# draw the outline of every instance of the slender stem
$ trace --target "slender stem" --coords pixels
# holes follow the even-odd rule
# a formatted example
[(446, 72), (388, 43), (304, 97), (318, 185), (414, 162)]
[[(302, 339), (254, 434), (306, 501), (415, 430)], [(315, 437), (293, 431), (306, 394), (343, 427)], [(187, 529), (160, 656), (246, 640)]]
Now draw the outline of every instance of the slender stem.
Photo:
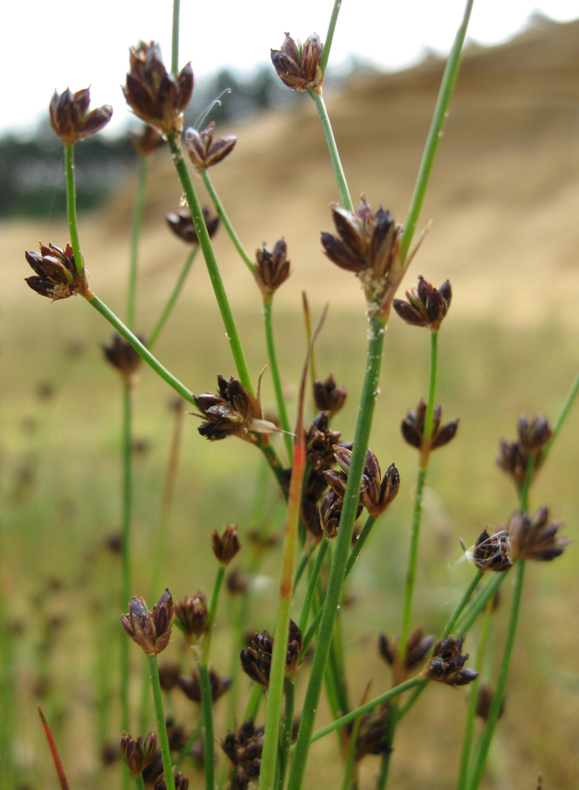
[[(376, 698), (351, 711), (347, 714), (334, 721), (312, 734), (310, 742), (313, 743), (340, 727), (344, 726), (357, 718), (361, 715), (372, 710), (378, 706), (415, 687), (420, 683), (420, 678), (414, 677), (393, 688)], [(295, 750), (297, 753), (298, 744), (295, 744)]]
[(566, 419), (575, 400), (579, 392), (579, 374), (578, 374), (572, 385), (553, 427), (553, 433), (550, 440), (544, 449), (542, 455), (542, 460), (544, 462), (556, 438), (560, 431), (563, 424)]
[(317, 548), (315, 544), (312, 544), (310, 547), (304, 550), (301, 557), (297, 567), (293, 585), (294, 593), (300, 581), (304, 571), (310, 559), (316, 548)]
[(204, 257), (214, 292), (222, 318), (239, 378), (242, 384), (249, 393), (253, 394), (253, 390), (250, 376), (245, 359), (238, 332), (214, 253), (203, 215), (190, 173), (185, 162), (180, 144), (176, 135), (172, 133), (167, 136), (167, 141), (175, 167), (185, 194), (191, 215)]
[(432, 169), (442, 134), (459, 69), (463, 46), (474, 0), (467, 0), (462, 22), (458, 30), (448, 58), (424, 152), (406, 220), (404, 233), (401, 242), (401, 255), (403, 262), (408, 253), (417, 224)]
[(199, 660), (198, 665), (200, 684), (203, 722), (204, 736), (204, 760), (205, 782), (206, 790), (215, 790), (214, 774), (215, 772), (214, 739), (212, 700), (211, 686), (208, 666)]
[(519, 561), (516, 566), (515, 573), (515, 584), (510, 617), (501, 664), (498, 675), (496, 687), (483, 733), (481, 738), (476, 760), (473, 769), (469, 786), (469, 790), (477, 790), (481, 781), (488, 752), (500, 711), (501, 704), (504, 694), (517, 627), (524, 579), (525, 561)]
[(121, 336), (125, 338), (143, 359), (149, 364), (151, 368), (188, 402), (194, 404), (194, 398), (192, 393), (160, 364), (158, 360), (153, 356), (147, 348), (126, 326), (95, 294), (86, 300), (118, 331)]
[(203, 182), (221, 221), (240, 256), (252, 275), (254, 274), (255, 266), (243, 247), (236, 233), (214, 188), (211, 180), (206, 169), (201, 174)]
[(304, 634), (308, 621), (311, 607), (318, 582), (319, 576), (323, 563), (329, 544), (329, 540), (325, 535), (319, 546), (314, 566), (311, 573), (300, 617), (299, 624), (300, 631)]
[(190, 270), (198, 252), (199, 248), (196, 244), (189, 254), (187, 258), (172, 292), (147, 342), (147, 347), (151, 350), (156, 342), (165, 324), (171, 313), (184, 285)]
[(406, 648), (411, 626), (413, 596), (416, 576), (419, 541), (422, 513), (423, 494), (429, 459), (430, 444), (433, 428), (434, 402), (435, 398), (438, 362), (437, 344), (438, 332), (431, 332), (430, 371), (428, 401), (425, 414), (422, 445), (420, 452), (412, 526), (410, 550), (407, 570), (402, 624), (398, 646), (398, 651), (400, 667), (404, 667)]
[(322, 96), (316, 93), (312, 89), (308, 89), (308, 92), (314, 101), (322, 126), (329, 152), (331, 162), (340, 194), (342, 205), (345, 209), (352, 212), (354, 210), (340, 158), (338, 150), (333, 133), (328, 113)]
[(163, 766), (167, 790), (175, 790), (170, 749), (165, 720), (157, 660), (157, 656), (148, 656), (149, 668), (152, 686), (157, 725), (157, 731), (162, 757)]
[(138, 790), (145, 790), (145, 786), (142, 774), (134, 777), (135, 781), (135, 784)]
[(295, 700), (295, 681), (289, 677), (285, 677), (285, 706), (279, 753), (278, 777), (277, 786), (278, 790), (283, 790), (288, 762), (293, 727), (293, 723)]
[(325, 75), (326, 70), (334, 35), (336, 25), (342, 2), (342, 0), (335, 0), (325, 40), (323, 43), (323, 49), (319, 64), (322, 74)]
[(290, 435), (290, 427), (279, 369), (273, 334), (272, 311), (273, 303), (273, 299), (271, 296), (264, 304), (263, 310), (265, 333), (269, 365), (272, 378), (281, 428), (286, 432), (283, 437), (286, 445), (288, 457), (291, 458), (293, 446), (292, 438)]
[(64, 144), (65, 160), (66, 195), (67, 205), (67, 214), (71, 244), (74, 256), (76, 271), (80, 276), (84, 268), (84, 264), (81, 252), (79, 238), (76, 205), (75, 167), (74, 154), (74, 144)]
[(344, 770), (341, 790), (354, 790), (358, 787), (357, 775), (357, 766), (355, 759), (356, 749), (359, 731), (362, 721), (359, 717), (353, 724), (349, 737), (348, 748), (344, 765)]
[(480, 673), (482, 668), (490, 624), (490, 619), (492, 604), (488, 603), (486, 610), (486, 614), (478, 644), (474, 668), (479, 674), (477, 678), (469, 685), (469, 699), (463, 735), (463, 742), (462, 746), (457, 785), (457, 790), (466, 790), (470, 757), (471, 756), (474, 728), (480, 681)]
[(141, 231), (145, 204), (145, 195), (148, 170), (148, 156), (141, 156), (139, 159), (139, 167), (137, 193), (135, 200), (132, 229), (128, 288), (127, 295), (127, 325), (130, 329), (134, 329), (135, 319), (136, 280), (137, 274), (138, 252), (139, 239)]
[[(125, 382), (123, 396), (122, 453), (122, 496), (121, 559), (121, 611), (123, 611), (131, 596), (131, 538), (132, 480), (132, 386)], [(123, 731), (130, 732), (130, 713), (129, 690), (130, 681), (129, 660), (129, 641), (122, 631), (121, 644), (121, 725)]]
[(225, 573), (225, 566), (220, 565), (218, 569), (214, 585), (208, 613), (208, 629), (203, 638), (203, 644), (201, 656), (201, 663), (207, 666), (211, 642), (215, 621), (219, 595), (224, 577)]
[(357, 540), (352, 549), (348, 558), (345, 573), (345, 577), (347, 577), (352, 569), (377, 519), (373, 516), (368, 516), (366, 522), (359, 535)]
[(254, 682), (252, 689), (244, 714), (243, 721), (247, 721), (249, 719), (256, 720), (258, 711), (262, 700), (264, 690), (262, 686)]
[(459, 633), (468, 633), (476, 620), (485, 608), (489, 600), (494, 597), (499, 587), (507, 576), (507, 573), (495, 574), (491, 580), (479, 594), (465, 613), (464, 618), (459, 621), (457, 629)]
[(173, 0), (172, 32), (171, 70), (173, 77), (177, 76), (179, 69), (178, 65), (179, 61), (179, 30), (180, 8), (180, 0)]
[(335, 619), (339, 604), (344, 573), (349, 553), (359, 497), (359, 492), (371, 427), (376, 397), (378, 393), (380, 372), (384, 343), (385, 325), (375, 316), (369, 316), (369, 340), (366, 370), (358, 415), (351, 461), (334, 555), (328, 583), (322, 617), (296, 745), (295, 757), (288, 783), (288, 790), (298, 790), (302, 785), (327, 660), (331, 643)]

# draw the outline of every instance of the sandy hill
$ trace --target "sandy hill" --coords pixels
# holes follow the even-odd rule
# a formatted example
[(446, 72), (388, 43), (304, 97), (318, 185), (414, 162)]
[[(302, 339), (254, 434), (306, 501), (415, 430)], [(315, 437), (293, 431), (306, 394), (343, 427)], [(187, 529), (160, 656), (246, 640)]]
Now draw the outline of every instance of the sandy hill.
[[(540, 320), (553, 315), (570, 322), (576, 320), (575, 300), (579, 285), (579, 21), (565, 24), (540, 21), (517, 39), (494, 49), (471, 46), (467, 51), (420, 223), (433, 219), (432, 228), (409, 276), (414, 281), (419, 273), (438, 284), (449, 276), (455, 291), (454, 309), (464, 315), (492, 314), (505, 321)], [(271, 246), (282, 235), (286, 237), (294, 272), (279, 298), (298, 305), (299, 293), (306, 288), (312, 299), (359, 307), (362, 299), (351, 277), (332, 266), (320, 252), (319, 233), (332, 228), (328, 204), (338, 198), (317, 114), (312, 103), (306, 100), (295, 110), (272, 113), (233, 130), (240, 137), (234, 154), (212, 172), (213, 181), (242, 240), (250, 252), (266, 240)], [(375, 208), (381, 203), (404, 221), (444, 66), (439, 59), (432, 58), (405, 72), (358, 77), (338, 93), (327, 92), (326, 100), (354, 201), (363, 193)], [(158, 293), (170, 287), (187, 250), (165, 228), (163, 214), (178, 207), (180, 192), (169, 157), (162, 153), (152, 167), (145, 235), (142, 246), (142, 289)], [(94, 290), (106, 293), (127, 259), (133, 184), (125, 186), (98, 216), (86, 219), (80, 228)], [(26, 272), (13, 264), (23, 246), (33, 247), (39, 237), (62, 244), (63, 228), (46, 229), (44, 222), (33, 226), (4, 229), (4, 267), (11, 265), (6, 284), (14, 295), (29, 295), (19, 283)], [(256, 290), (224, 234), (215, 243), (228, 290), (237, 299), (257, 299)], [(205, 273), (187, 292), (190, 298), (206, 298), (210, 292)]]

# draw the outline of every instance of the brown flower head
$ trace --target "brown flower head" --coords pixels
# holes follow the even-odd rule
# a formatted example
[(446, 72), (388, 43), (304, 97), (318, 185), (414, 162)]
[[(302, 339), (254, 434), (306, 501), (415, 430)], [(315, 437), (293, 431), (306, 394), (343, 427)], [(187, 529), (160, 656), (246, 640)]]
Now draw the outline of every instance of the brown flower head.
[(236, 526), (232, 524), (228, 524), (225, 529), (221, 537), (215, 529), (212, 533), (212, 549), (217, 559), (222, 565), (227, 566), (240, 550), (241, 546)]
[(332, 416), (342, 409), (347, 396), (346, 388), (342, 386), (338, 386), (332, 374), (331, 374), (323, 381), (315, 379), (313, 386), (314, 401), (318, 410), (325, 412)]
[(157, 749), (157, 738), (154, 732), (149, 733), (144, 742), (141, 735), (135, 741), (127, 732), (123, 732), (121, 739), (121, 748), (124, 759), (134, 777), (141, 776), (145, 768), (152, 762), (155, 757)]
[(199, 433), (211, 441), (221, 440), (233, 435), (253, 443), (260, 443), (259, 434), (268, 434), (280, 430), (272, 423), (263, 419), (261, 407), (257, 398), (246, 391), (242, 384), (233, 377), (228, 380), (219, 374), (218, 379), (219, 394), (207, 393), (194, 396), (195, 402), (201, 413), (200, 417), (204, 417), (207, 421), (202, 423), (198, 429)]
[[(432, 635), (424, 636), (421, 628), (418, 628), (409, 635), (406, 646), (406, 652), (404, 666), (406, 670), (414, 670), (422, 664), (431, 649), (435, 639)], [(379, 653), (389, 666), (393, 667), (396, 663), (398, 654), (397, 647), (397, 640), (390, 641), (385, 633), (379, 636)]]
[[(188, 790), (189, 786), (189, 780), (180, 771), (176, 771), (173, 778), (174, 782), (175, 790)], [(156, 778), (153, 786), (153, 790), (167, 790), (167, 786), (164, 773)]]
[(339, 267), (354, 273), (361, 282), (367, 302), (373, 313), (387, 319), (394, 295), (415, 253), (417, 248), (402, 261), (401, 248), (402, 226), (395, 222), (391, 213), (381, 208), (374, 214), (366, 201), (363, 199), (355, 214), (335, 204), (332, 208), (333, 218), (338, 236), (326, 232), (322, 233), (321, 240), (326, 256)]
[(126, 380), (129, 384), (133, 379), (134, 375), (141, 362), (141, 357), (130, 343), (117, 333), (114, 333), (112, 339), (107, 343), (102, 343), (102, 348), (104, 355), (107, 360)]
[(517, 428), (519, 437), (517, 441), (509, 443), (501, 438), (499, 452), (496, 458), (497, 464), (518, 483), (524, 482), (530, 457), (534, 457), (533, 475), (543, 463), (544, 450), (552, 436), (552, 430), (546, 418), (536, 413), (530, 423), (525, 415), (519, 417)]
[(475, 680), (478, 675), (476, 671), (463, 667), (469, 656), (461, 654), (464, 637), (460, 638), (449, 636), (436, 644), (433, 650), (432, 657), (422, 673), (427, 679), (453, 686), (465, 685)]
[(377, 755), (386, 754), (393, 750), (388, 739), (389, 733), (389, 703), (387, 702), (362, 715), (357, 737), (355, 755), (355, 760), (359, 761), (366, 755)]
[[(476, 715), (483, 719), (485, 721), (487, 720), (494, 694), (493, 688), (486, 683), (482, 682), (478, 686), (477, 698)], [(499, 710), (499, 718), (504, 714), (504, 697), (502, 698)]]
[(161, 687), (163, 691), (168, 692), (172, 690), (177, 684), (180, 673), (180, 666), (177, 662), (169, 661), (165, 661), (159, 665), (159, 678)]
[[(166, 220), (170, 228), (174, 234), (185, 242), (191, 244), (198, 244), (199, 240), (195, 228), (190, 212), (187, 208), (183, 208), (176, 213), (170, 213), (166, 215)], [(215, 234), (220, 224), (220, 220), (217, 214), (211, 217), (209, 209), (203, 206), (202, 211), (209, 237), (212, 238)]]
[(163, 651), (169, 643), (171, 634), (171, 626), (174, 615), (174, 606), (168, 587), (152, 610), (148, 611), (145, 601), (141, 598), (134, 596), (129, 605), (129, 613), (121, 615), (122, 625), (125, 631), (143, 650), (147, 656), (152, 657)]
[(408, 301), (396, 299), (392, 303), (397, 314), (407, 323), (414, 326), (425, 327), (436, 333), (439, 329), (442, 321), (446, 315), (450, 306), (452, 295), (450, 281), (446, 281), (437, 289), (427, 282), (423, 277), (419, 276), (417, 286), (405, 292)]
[[(241, 651), (240, 656), (242, 668), (247, 675), (254, 681), (268, 689), (274, 639), (267, 630), (255, 634), (250, 643), (248, 648)], [(297, 669), (302, 643), (302, 636), (300, 630), (293, 620), (290, 620), (288, 642), (286, 658), (286, 673), (294, 679)]]
[(185, 634), (190, 637), (200, 637), (207, 632), (209, 625), (209, 617), (206, 598), (203, 592), (199, 589), (196, 594), (189, 597), (183, 601), (179, 601), (175, 603), (175, 617), (177, 622)]
[(406, 442), (419, 450), (427, 457), (430, 452), (447, 444), (454, 438), (458, 427), (458, 419), (445, 424), (441, 426), (441, 405), (434, 406), (432, 433), (429, 441), (424, 438), (424, 428), (427, 405), (425, 401), (421, 398), (416, 410), (409, 410), (405, 419), (401, 425), (402, 434)]
[(163, 137), (154, 127), (147, 124), (143, 124), (139, 132), (129, 132), (129, 138), (138, 156), (144, 157), (149, 156), (157, 150), (165, 145)]
[(141, 41), (138, 46), (130, 48), (130, 68), (123, 91), (126, 101), (136, 116), (165, 135), (173, 133), (181, 134), (183, 127), (183, 113), (190, 101), (193, 92), (194, 78), (190, 62), (174, 77), (165, 69), (159, 45), (154, 42), (148, 43)]
[(71, 145), (94, 135), (107, 125), (112, 115), (113, 110), (110, 105), (104, 105), (89, 112), (90, 96), (90, 88), (84, 89), (73, 93), (67, 88), (60, 96), (56, 90), (53, 95), (49, 107), (50, 123), (57, 137), (66, 145)]
[(513, 562), (509, 554), (509, 536), (507, 530), (501, 530), (490, 536), (485, 528), (478, 538), (473, 549), (468, 554), (477, 568), (482, 571), (506, 572), (512, 567)]
[(280, 238), (274, 246), (273, 251), (264, 243), (256, 252), (256, 256), (257, 264), (254, 270), (254, 276), (264, 298), (264, 301), (269, 302), (271, 296), (288, 278), (290, 274), (290, 262), (287, 258), (287, 245), (284, 238)]
[(201, 172), (218, 163), (231, 153), (237, 141), (237, 137), (233, 135), (227, 135), (214, 139), (215, 122), (211, 122), (205, 129), (200, 132), (193, 128), (187, 128), (185, 135), (185, 147), (193, 164), (198, 171)]
[(321, 95), (324, 77), (319, 64), (323, 49), (321, 41), (317, 34), (310, 35), (303, 45), (299, 42), (290, 37), (289, 33), (285, 33), (285, 39), (279, 51), (271, 49), (271, 59), (277, 74), (284, 84), (291, 89), (302, 92), (311, 89), (316, 93)]
[(327, 412), (320, 412), (316, 416), (306, 431), (306, 455), (307, 461), (311, 468), (316, 472), (322, 472), (331, 467), (334, 463), (334, 447), (340, 439), (340, 432), (331, 430), (329, 426), (329, 417)]
[[(332, 487), (327, 493), (321, 503), (320, 508), (320, 516), (322, 529), (325, 535), (330, 539), (337, 536), (343, 505), (343, 497), (336, 493), (336, 490)], [(363, 507), (360, 501), (357, 506), (356, 519), (361, 515)]]
[(77, 271), (72, 247), (67, 244), (64, 250), (50, 243), (47, 247), (40, 243), (40, 252), (26, 250), (25, 255), (27, 261), (36, 274), (36, 276), (25, 278), (28, 285), (39, 294), (55, 301), (79, 294), (88, 298), (91, 294), (84, 267), (79, 275)]
[[(202, 700), (201, 691), (201, 684), (198, 668), (193, 668), (190, 679), (180, 675), (176, 683), (189, 699), (200, 704)], [(216, 671), (211, 668), (209, 670), (209, 676), (211, 691), (211, 696), (213, 703), (217, 700), (227, 691), (231, 684), (231, 677), (220, 677)]]
[(512, 555), (515, 560), (525, 560), (550, 561), (561, 555), (570, 541), (556, 533), (564, 522), (549, 522), (549, 515), (548, 506), (543, 506), (532, 516), (515, 511), (510, 518), (506, 526), (509, 538)]
[(249, 787), (259, 777), (264, 736), (264, 727), (255, 728), (252, 719), (247, 719), (236, 732), (228, 732), (227, 736), (221, 743), (221, 747), (234, 768), (231, 778), (231, 788), (238, 790)]
[[(380, 464), (375, 455), (368, 449), (366, 455), (365, 465), (361, 483), (360, 502), (367, 510), (369, 515), (376, 517), (383, 513), (395, 498), (399, 490), (400, 484), (400, 477), (395, 465), (391, 464), (382, 478)], [(347, 473), (350, 467), (352, 452), (348, 447), (338, 446), (335, 450), (335, 459), (345, 472), (330, 470), (325, 473), (325, 478), (338, 496), (343, 498), (347, 481)]]

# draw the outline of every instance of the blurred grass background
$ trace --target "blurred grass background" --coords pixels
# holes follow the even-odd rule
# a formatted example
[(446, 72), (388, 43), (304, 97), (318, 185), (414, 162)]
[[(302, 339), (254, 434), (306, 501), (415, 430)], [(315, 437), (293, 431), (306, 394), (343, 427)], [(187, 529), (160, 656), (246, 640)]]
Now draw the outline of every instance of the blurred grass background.
[[(577, 23), (531, 31), (518, 42), (467, 56), (424, 216), (436, 220), (409, 276), (408, 286), (420, 273), (437, 285), (450, 276), (455, 297), (440, 336), (438, 401), (443, 404), (443, 419), (461, 418), (457, 439), (431, 458), (414, 618), (429, 634), (438, 632), (473, 571), (461, 557), (459, 536), (470, 546), (484, 527), (505, 522), (516, 503), (513, 486), (494, 464), (499, 438), (514, 439), (518, 414), (539, 411), (554, 420), (577, 372), (577, 223), (579, 118), (576, 75)], [(111, 335), (98, 314), (79, 299), (51, 306), (26, 289), (23, 251), (40, 239), (62, 245), (67, 228), (50, 218), (45, 222), (4, 224), (0, 263), (6, 296), (0, 312), (0, 603), (3, 626), (2, 661), (14, 669), (16, 681), (3, 691), (4, 727), (10, 727), (22, 788), (56, 787), (35, 709), (40, 701), (53, 727), (73, 788), (117, 787), (116, 767), (100, 773), (101, 732), (116, 740), (118, 733), (115, 691), (120, 633), (118, 595), (119, 560), (106, 545), (119, 530), (121, 387), (98, 348)], [(297, 384), (307, 345), (299, 305), (304, 288), (317, 315), (327, 299), (332, 305), (315, 353), (320, 378), (331, 372), (350, 391), (347, 405), (334, 424), (351, 440), (365, 359), (366, 326), (361, 295), (351, 277), (331, 266), (319, 252), (319, 230), (331, 228), (327, 204), (336, 197), (312, 107), (295, 111), (271, 115), (239, 129), (238, 151), (215, 173), (214, 181), (249, 250), (286, 234), (294, 273), (280, 293), (274, 319), (282, 375), (290, 394)], [(531, 493), (531, 510), (548, 503), (553, 518), (567, 521), (563, 533), (576, 542), (552, 565), (528, 567), (519, 638), (510, 675), (506, 714), (498, 726), (486, 788), (531, 789), (542, 770), (545, 789), (574, 790), (579, 772), (579, 649), (577, 569), (577, 440), (579, 413), (574, 409)], [(377, 526), (348, 586), (355, 600), (343, 613), (351, 700), (360, 699), (370, 678), (374, 695), (389, 686), (388, 670), (377, 656), (377, 633), (394, 634), (399, 625), (417, 454), (402, 441), (399, 423), (427, 390), (428, 335), (391, 318), (371, 446), (384, 468), (395, 460), (403, 481), (399, 498)], [(273, 485), (262, 523), (254, 523), (256, 478), (261, 472), (261, 455), (236, 439), (210, 445), (197, 434), (197, 418), (185, 418), (180, 468), (162, 576), (176, 599), (211, 587), (216, 567), (209, 549), (210, 532), (234, 521), (243, 538), (252, 527), (278, 527), (280, 515)], [(363, 79), (328, 101), (353, 192), (365, 190), (375, 208), (379, 200), (404, 216), (442, 65), (431, 60), (411, 72)], [(430, 689), (398, 731), (391, 786), (411, 790), (444, 790), (455, 785), (466, 695), (443, 687)], [(168, 387), (143, 368), (137, 392), (134, 431), (146, 450), (135, 454), (134, 593), (149, 597), (150, 568), (172, 425)], [(216, 376), (235, 373), (201, 259), (156, 349), (159, 359), (196, 393), (215, 389)], [(152, 326), (186, 252), (164, 227), (164, 212), (176, 209), (180, 197), (169, 162), (160, 157), (153, 169), (143, 245), (138, 312), (139, 332)], [(132, 185), (128, 185), (99, 213), (81, 221), (81, 240), (95, 291), (123, 314)], [(216, 245), (253, 377), (266, 361), (258, 292), (221, 232)], [(272, 628), (280, 550), (268, 554), (252, 594), (252, 626)], [(313, 747), (308, 786), (341, 782), (336, 740), (328, 738)], [(213, 662), (221, 673), (229, 671), (230, 640), (225, 606), (221, 607)], [(499, 658), (510, 593), (507, 578), (496, 624), (496, 654)], [(361, 786), (371, 788), (378, 760), (365, 758)], [(140, 656), (133, 650), (136, 698), (140, 687)], [(266, 409), (274, 406), (267, 373), (262, 397)], [(248, 545), (238, 560), (245, 567)]]

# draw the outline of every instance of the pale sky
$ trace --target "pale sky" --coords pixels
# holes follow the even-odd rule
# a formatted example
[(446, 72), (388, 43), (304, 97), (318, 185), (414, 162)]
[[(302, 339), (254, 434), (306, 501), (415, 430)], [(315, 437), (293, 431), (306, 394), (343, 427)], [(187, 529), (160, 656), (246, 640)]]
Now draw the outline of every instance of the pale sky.
[[(53, 91), (76, 90), (91, 85), (91, 106), (108, 103), (114, 105), (113, 128), (119, 129), (128, 118), (120, 87), (128, 67), (128, 48), (141, 40), (160, 42), (166, 63), (170, 65), (172, 0), (98, 0), (91, 2), (76, 0), (23, 0), (3, 4), (0, 20), (4, 36), (0, 53), (0, 72), (3, 76), (0, 118), (0, 134), (10, 129), (29, 129), (46, 110)], [(269, 49), (281, 46), (285, 31), (302, 40), (315, 31), (324, 40), (334, 0), (181, 0), (180, 66), (191, 59), (197, 83), (206, 75), (226, 65), (246, 73), (258, 63), (269, 61)], [(352, 54), (363, 58), (380, 67), (394, 69), (414, 64), (429, 49), (441, 54), (448, 51), (463, 13), (464, 0), (343, 0), (328, 68), (338, 71)], [(525, 26), (535, 10), (557, 21), (566, 21), (579, 16), (578, 0), (475, 0), (468, 37), (485, 45), (503, 42)]]

